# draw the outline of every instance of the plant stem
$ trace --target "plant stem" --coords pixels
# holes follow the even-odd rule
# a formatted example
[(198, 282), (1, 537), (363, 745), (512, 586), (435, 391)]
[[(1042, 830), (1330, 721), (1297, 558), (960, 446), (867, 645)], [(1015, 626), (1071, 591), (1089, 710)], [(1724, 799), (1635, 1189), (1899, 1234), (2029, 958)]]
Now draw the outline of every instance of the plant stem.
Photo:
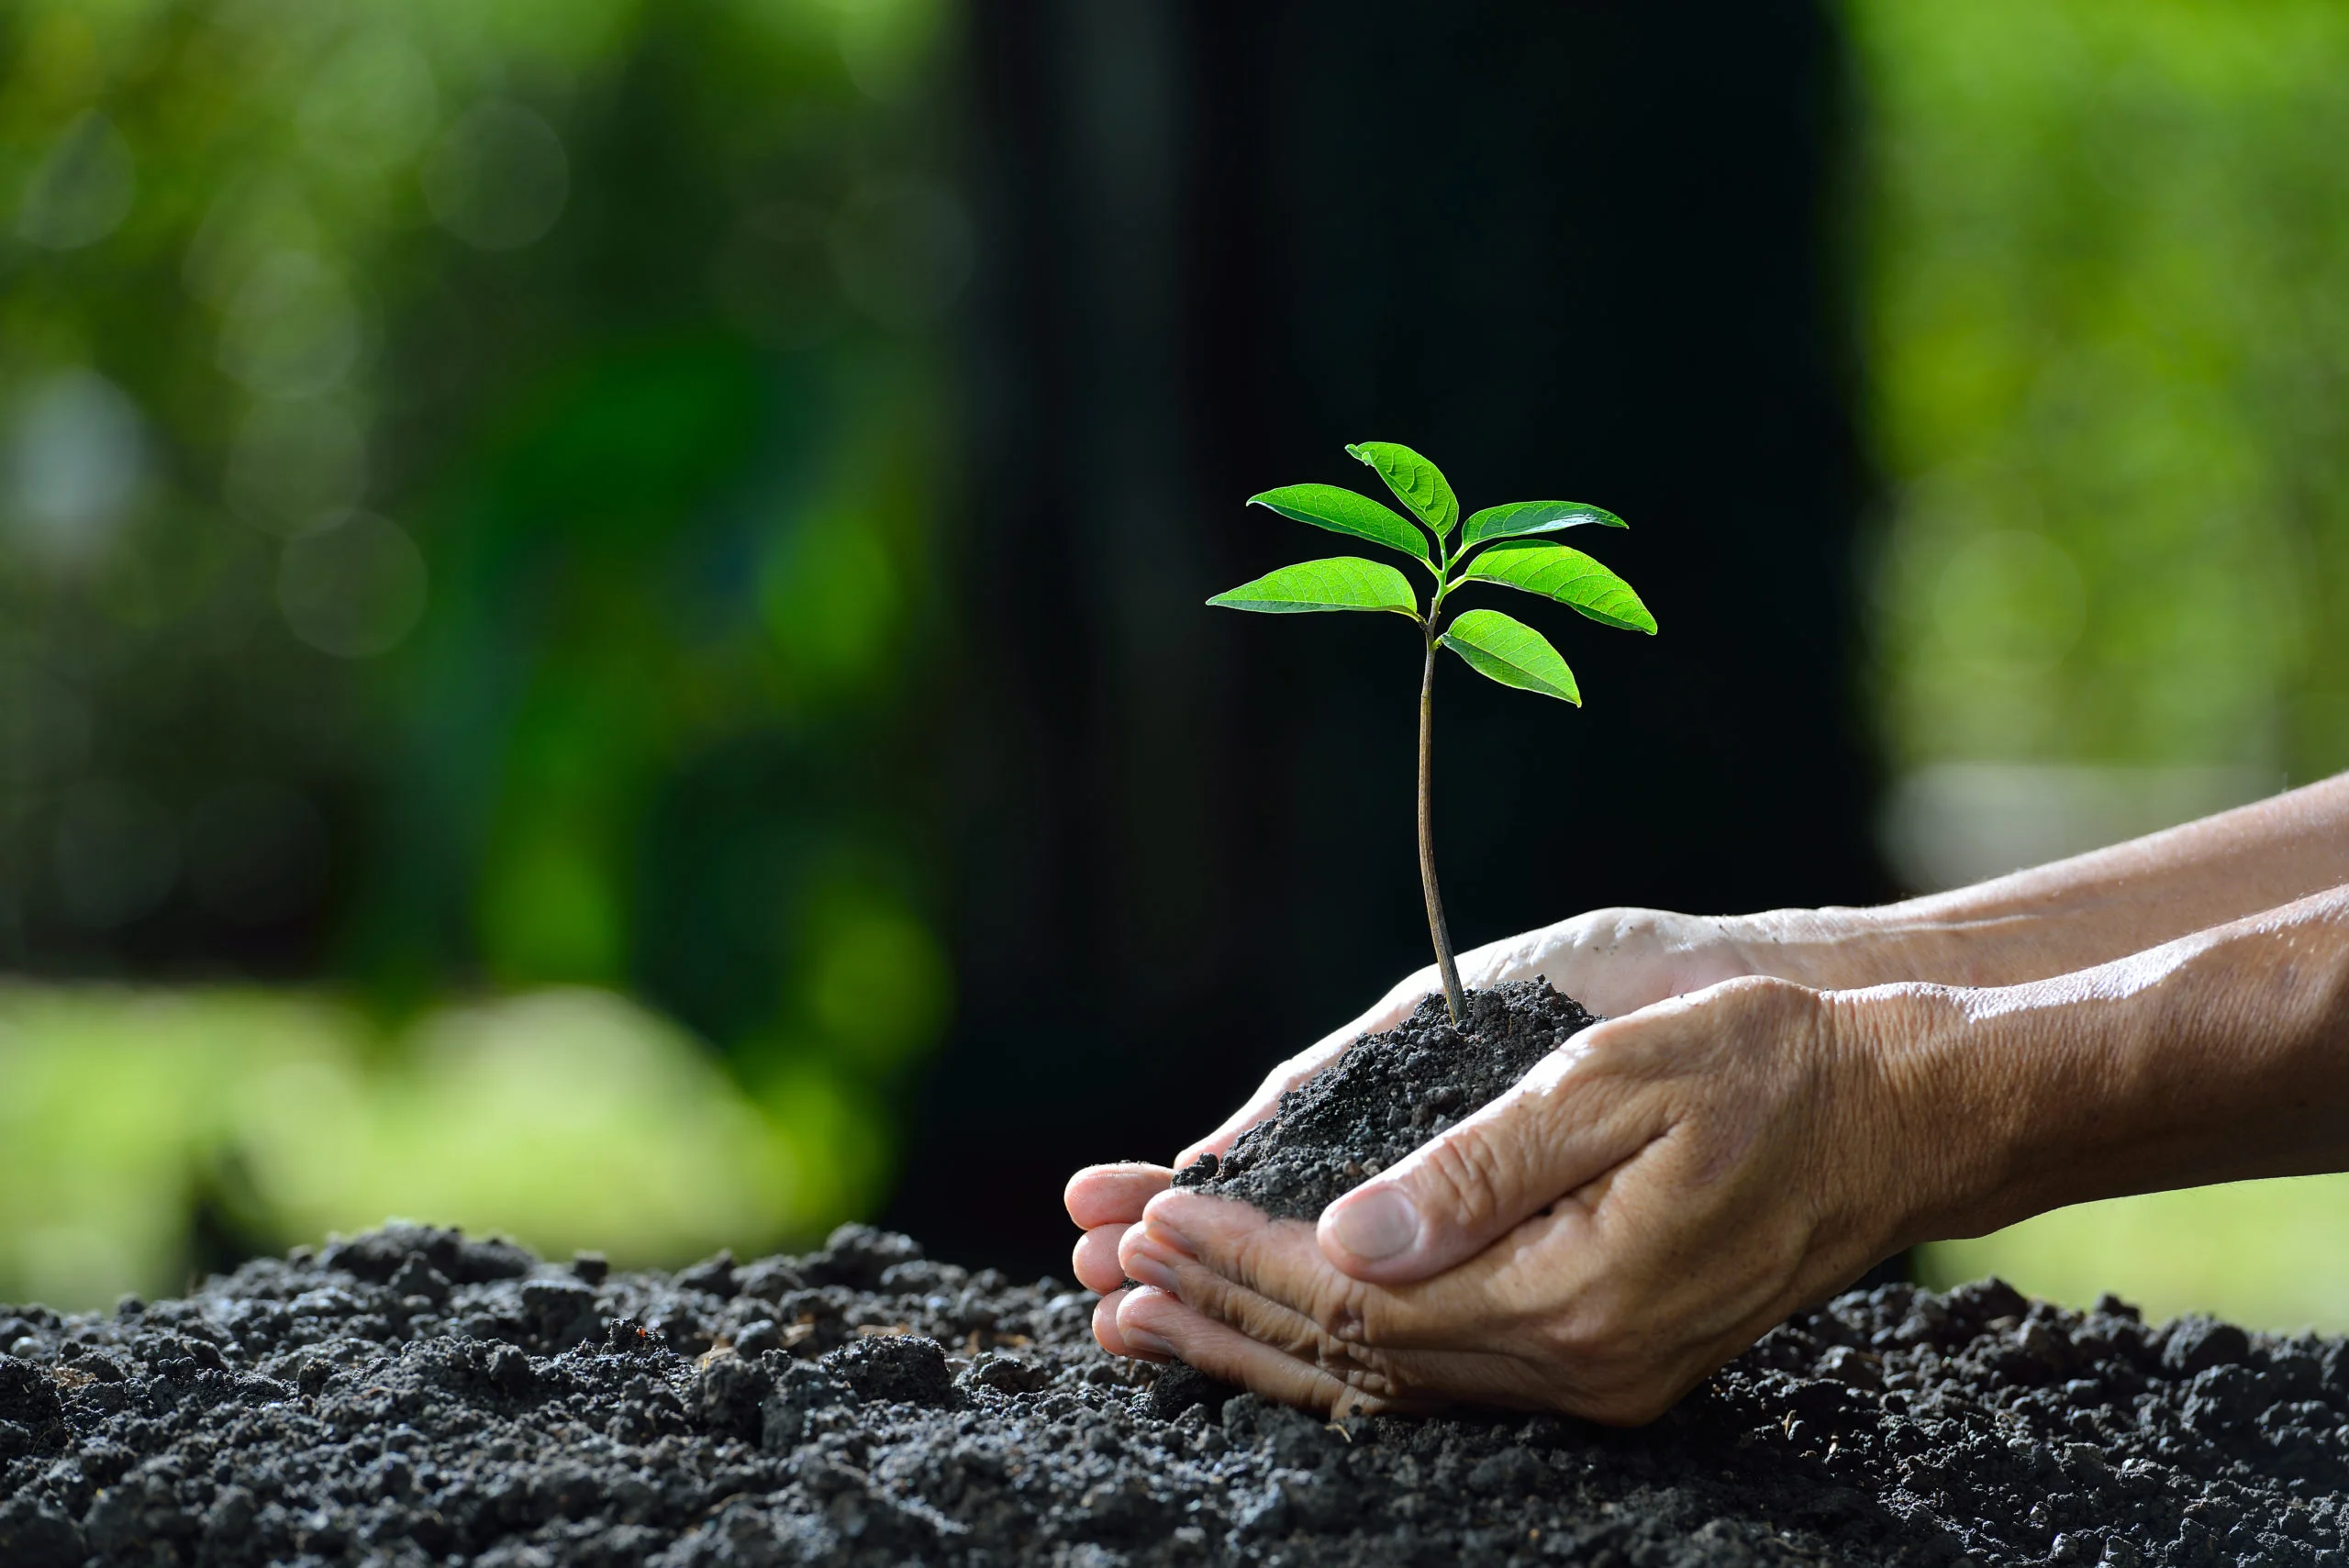
[(1434, 946), (1450, 1018), (1455, 1029), (1465, 1029), (1469, 1012), (1457, 969), (1437, 879), (1432, 840), (1432, 692), (1438, 649), (1436, 623), (1432, 611), (1426, 623), (1426, 655), (1419, 709), (1418, 795), (1418, 834), (1419, 866), (1431, 939)]

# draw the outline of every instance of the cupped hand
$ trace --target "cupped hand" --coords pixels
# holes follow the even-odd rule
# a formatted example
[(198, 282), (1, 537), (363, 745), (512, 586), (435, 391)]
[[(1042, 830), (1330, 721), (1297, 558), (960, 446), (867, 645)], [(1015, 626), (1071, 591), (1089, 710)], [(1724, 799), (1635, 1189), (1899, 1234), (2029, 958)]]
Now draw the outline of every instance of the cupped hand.
[[(1610, 908), (1593, 911), (1462, 953), (1457, 960), (1464, 986), (1474, 989), (1539, 976), (1602, 1018), (1630, 1013), (1662, 999), (1758, 972), (1740, 921), (1640, 908)], [(1240, 1133), (1272, 1113), (1281, 1094), (1303, 1082), (1362, 1035), (1382, 1032), (1400, 1023), (1425, 998), (1442, 990), (1437, 970), (1431, 964), (1399, 982), (1366, 1013), (1274, 1068), (1253, 1094), (1216, 1129), (1178, 1154), (1176, 1169), (1210, 1151), (1221, 1154)]]
[[(1631, 1013), (1657, 1000), (1756, 972), (1745, 922), (1636, 908), (1609, 908), (1588, 913), (1463, 953), (1458, 961), (1464, 984), (1474, 988), (1539, 975), (1603, 1017)], [(1362, 1035), (1390, 1029), (1441, 986), (1432, 964), (1400, 982), (1364, 1014), (1276, 1066), (1243, 1104), (1217, 1129), (1179, 1153), (1173, 1168), (1133, 1162), (1090, 1167), (1074, 1175), (1064, 1194), (1069, 1213), (1083, 1231), (1072, 1260), (1078, 1281), (1097, 1292), (1114, 1294), (1125, 1277), (1117, 1262), (1117, 1248), (1149, 1200), (1168, 1187), (1172, 1173), (1208, 1152), (1223, 1153), (1239, 1133), (1270, 1115), (1282, 1093), (1305, 1080)], [(1097, 1331), (1112, 1352), (1127, 1353), (1114, 1329), (1116, 1302), (1097, 1312)]]
[(1790, 1312), (1831, 1293), (1902, 1244), (1933, 1186), (1932, 1118), (1920, 1114), (1906, 1043), (1920, 1036), (1935, 999), (1917, 989), (1826, 994), (1780, 981), (1747, 977), (1594, 1026), (1552, 1055), (1510, 1093), (1330, 1206), (1316, 1227), (1191, 1191), (1158, 1189), (1120, 1233), (1112, 1269), (1143, 1285), (1105, 1303), (1102, 1342), (1121, 1353), (1181, 1360), (1272, 1397), (1342, 1415), (1468, 1402), (1558, 1410), (1611, 1423), (1645, 1421)]

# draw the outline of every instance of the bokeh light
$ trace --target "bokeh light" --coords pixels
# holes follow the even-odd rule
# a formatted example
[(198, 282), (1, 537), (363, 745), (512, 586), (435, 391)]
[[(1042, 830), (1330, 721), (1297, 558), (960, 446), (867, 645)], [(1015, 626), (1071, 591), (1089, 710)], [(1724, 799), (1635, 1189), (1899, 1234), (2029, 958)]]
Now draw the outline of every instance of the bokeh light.
[(342, 658), (372, 657), (393, 649), (412, 630), (425, 611), (429, 593), (429, 572), (419, 550), (397, 525), (374, 514), (352, 511), (287, 540), (281, 554), (277, 583), (278, 602), (294, 634), (314, 649)]
[(14, 542), (26, 557), (55, 568), (86, 566), (107, 551), (139, 497), (144, 478), (146, 442), (139, 411), (121, 388), (92, 370), (78, 366), (52, 372), (22, 393), (7, 431), (5, 467), (7, 524)]
[(267, 531), (286, 536), (340, 518), (357, 506), (364, 494), (369, 472), (364, 435), (355, 416), (341, 403), (328, 396), (261, 400), (249, 411), (228, 453), (223, 495), (240, 517)]
[(523, 1239), (549, 1252), (594, 1246), (625, 1265), (806, 1235), (868, 1202), (881, 1169), (862, 1120), (821, 1078), (779, 1084), (764, 1105), (751, 1102), (674, 1027), (607, 993), (562, 992), (431, 1014), (389, 1037), (347, 1006), (318, 997), (227, 991), (199, 995), (0, 990), (0, 1297), (91, 1307), (126, 1288), (177, 1289), (195, 1254), (184, 1218), (193, 1200), (208, 1228), (275, 1248), (411, 1211)]
[(484, 250), (509, 250), (528, 245), (541, 238), (560, 217), (569, 194), (569, 163), (560, 139), (542, 118), (518, 105), (492, 101), (473, 106), (445, 132), (422, 171), (423, 193), (435, 218), (453, 235)]
[(86, 110), (63, 128), (26, 183), (17, 210), (16, 231), (21, 239), (50, 250), (75, 250), (95, 243), (112, 233), (129, 213), (137, 193), (136, 163), (126, 139), (104, 113)]
[(947, 1029), (955, 991), (937, 919), (941, 883), (883, 738), (907, 734), (941, 493), (941, 365), (977, 243), (936, 137), (949, 104), (926, 86), (945, 8), (904, 1), (308, 6), (296, 0), (169, 0), (122, 7), (25, 0), (0, 56), (0, 963), (25, 979), (0, 999), (0, 1296), (80, 1304), (179, 1286), (186, 1270), (407, 1212), (651, 1262), (818, 1235), (885, 1191), (903, 1088)]
[[(2343, 410), (2332, 388), (2349, 352), (2349, 168), (2329, 153), (2349, 128), (2349, 11), (2316, 3), (2222, 8), (2171, 0), (2115, 8), (2088, 0), (1997, 0), (1952, 7), (1860, 0), (1849, 6), (1868, 105), (1870, 359), (1875, 427), (1892, 494), (1875, 572), (1878, 705), (1895, 777), (1883, 818), (1887, 856), (1913, 888), (1949, 886), (2166, 827), (2349, 766), (2349, 473), (2340, 462)], [(2343, 1273), (2323, 1261), (2349, 1255), (2349, 1176), (2133, 1197), (2060, 1211), (1987, 1239), (1930, 1248), (1923, 1266), (1937, 1282), (1999, 1271), (2025, 1288), (2084, 1306), (2109, 1288), (2162, 1313), (2199, 1308), (2278, 1329), (2349, 1327)]]
[[(1186, 41), (1221, 35), (1085, 10), (1042, 95), (975, 106), (980, 17), (939, 0), (17, 0), (0, 52), (0, 1296), (92, 1303), (390, 1211), (673, 1262), (721, 1243), (763, 1246), (872, 1211), (929, 1062), (992, 976), (956, 972), (947, 915), (975, 880), (1085, 884), (1019, 907), (1099, 912), (1143, 978), (1115, 1006), (1220, 1028), (1261, 999), (1232, 956), (1245, 928), (1173, 951), (1219, 905), (1204, 846), (1239, 833), (1230, 805), (1125, 790), (1242, 697), (1216, 649), (1123, 592), (1081, 651), (1005, 641), (1045, 670), (977, 669), (957, 617), (1094, 615), (1073, 586), (1206, 573), (1220, 539), (1190, 499), (1245, 493), (1300, 413), (1265, 391), (1283, 353), (1343, 387), (1348, 410), (1396, 406), (1399, 338), (1360, 341), (1354, 307), (1380, 291), (1454, 289), (1460, 319), (1563, 309), (1549, 259), (1486, 253), (1455, 264), (1442, 245), (1376, 277), (1345, 248), (1253, 253), (1257, 235), (1355, 233), (1357, 166), (1275, 224), (1206, 154), (1336, 169), (1344, 147), (1388, 145), (1285, 104), (1262, 145), (1183, 86)], [(1879, 509), (1860, 565), (1887, 861), (1913, 886), (1943, 885), (2142, 831), (2349, 765), (2349, 480), (2336, 366), (2349, 355), (2349, 13), (2324, 1), (1851, 0), (1854, 247), (1848, 275), (1804, 275), (1856, 314)], [(2314, 1310), (2276, 1260), (2341, 1242), (2337, 1184), (2146, 1198), (1932, 1254), (1930, 1269), (2009, 1268), (2034, 1289), (2108, 1287), (2289, 1326)], [(1067, 865), (967, 826), (999, 803), (941, 763), (981, 710), (1011, 717), (990, 748), (1098, 764), (1070, 787), (1142, 824), (1122, 861)], [(975, 499), (1011, 409), (1092, 445)], [(1499, 450), (1538, 417), (1501, 383), (1444, 388)], [(1691, 205), (1653, 163), (1621, 161), (1644, 222), (1680, 223)], [(1315, 301), (1279, 322), (1237, 312), (1181, 344), (1198, 298)], [(1178, 406), (1230, 400), (1239, 447), (1180, 439)], [(1540, 439), (1604, 464), (1636, 444), (1602, 421)], [(1082, 489), (1074, 566), (1043, 559), (1066, 539), (1036, 519)], [(1287, 269), (1310, 283), (1241, 289), (1217, 269)], [(1429, 169), (1457, 204), (1484, 189), (1457, 170)], [(1034, 145), (1070, 168), (1001, 169)]]

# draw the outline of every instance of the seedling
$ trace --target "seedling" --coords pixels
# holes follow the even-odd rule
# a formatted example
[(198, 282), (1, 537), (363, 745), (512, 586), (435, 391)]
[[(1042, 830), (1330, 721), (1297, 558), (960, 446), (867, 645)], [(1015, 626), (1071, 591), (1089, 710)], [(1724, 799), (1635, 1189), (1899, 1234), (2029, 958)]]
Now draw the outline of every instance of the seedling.
[(1464, 1028), (1468, 1013), (1436, 877), (1431, 819), (1432, 695), (1438, 647), (1451, 649), (1477, 672), (1499, 683), (1580, 706), (1579, 689), (1564, 660), (1537, 630), (1499, 611), (1475, 607), (1444, 619), (1448, 596), (1471, 583), (1493, 584), (1550, 597), (1607, 626), (1654, 634), (1656, 621), (1628, 584), (1586, 553), (1536, 536), (1589, 524), (1623, 528), (1623, 519), (1599, 507), (1564, 502), (1521, 502), (1486, 508), (1460, 522), (1456, 495), (1433, 462), (1398, 443), (1364, 442), (1345, 450), (1375, 472), (1411, 516), (1408, 518), (1369, 496), (1327, 484), (1295, 485), (1259, 494), (1249, 500), (1297, 521), (1380, 544), (1419, 562), (1435, 582), (1424, 613), (1407, 576), (1389, 565), (1353, 556), (1302, 562), (1210, 598), (1208, 605), (1273, 614), (1383, 610), (1409, 617), (1420, 628), (1426, 651), (1418, 723), (1418, 836), (1419, 868), (1431, 932), (1452, 1023)]

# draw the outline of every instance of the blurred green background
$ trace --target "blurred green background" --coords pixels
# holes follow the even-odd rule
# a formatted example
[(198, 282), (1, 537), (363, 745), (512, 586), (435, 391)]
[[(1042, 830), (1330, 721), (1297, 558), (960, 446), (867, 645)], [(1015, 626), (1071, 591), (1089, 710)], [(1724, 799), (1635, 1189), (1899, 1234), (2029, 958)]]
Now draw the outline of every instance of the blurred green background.
[[(0, 18), (0, 963), (18, 977), (0, 991), (0, 1296), (84, 1306), (397, 1211), (646, 1263), (804, 1240), (887, 1201), (919, 1083), (975, 976), (955, 973), (946, 747), (964, 665), (956, 566), (994, 387), (962, 368), (987, 236), (970, 198), (970, 57), (990, 7), (926, 0), (4, 0)], [(1857, 346), (1853, 400), (1879, 482), (1852, 583), (1867, 631), (1864, 685), (1885, 770), (1879, 842), (1898, 882), (1937, 888), (2151, 828), (2349, 766), (2349, 12), (2318, 2), (1854, 0), (1828, 10), (1851, 96), (1831, 290)], [(2114, 1288), (2161, 1313), (2197, 1307), (2277, 1327), (2348, 1324), (2349, 1185), (2330, 1178), (2094, 1205), (1925, 1255), (1934, 1279), (1993, 1270), (2073, 1301)]]
[[(1870, 424), (1887, 500), (1872, 541), (1873, 699), (1895, 782), (1886, 803), (1884, 845), (1900, 879), (1919, 889), (1947, 886), (2156, 828), (2349, 767), (2349, 9), (2312, 0), (2229, 6), (2189, 0), (1982, 0), (1959, 6), (1863, 0), (1849, 9), (1868, 129), (1859, 152)], [(2199, 1307), (2266, 1326), (2349, 1328), (2349, 1177), (2167, 1194), (2059, 1211), (1987, 1239), (1927, 1249), (1920, 1272), (1938, 1284), (1996, 1270), (2029, 1289), (2083, 1304), (2110, 1287), (2163, 1314)]]
[(404, 1212), (650, 1261), (812, 1237), (885, 1195), (893, 1092), (944, 1028), (952, 991), (932, 908), (919, 701), (935, 655), (931, 552), (941, 481), (939, 327), (971, 267), (968, 220), (935, 170), (939, 116), (921, 107), (942, 19), (924, 0), (726, 4), (13, 0), (0, 10), (0, 955), (30, 980), (0, 995), (0, 1296), (80, 1304), (176, 1286), (186, 1269)]

